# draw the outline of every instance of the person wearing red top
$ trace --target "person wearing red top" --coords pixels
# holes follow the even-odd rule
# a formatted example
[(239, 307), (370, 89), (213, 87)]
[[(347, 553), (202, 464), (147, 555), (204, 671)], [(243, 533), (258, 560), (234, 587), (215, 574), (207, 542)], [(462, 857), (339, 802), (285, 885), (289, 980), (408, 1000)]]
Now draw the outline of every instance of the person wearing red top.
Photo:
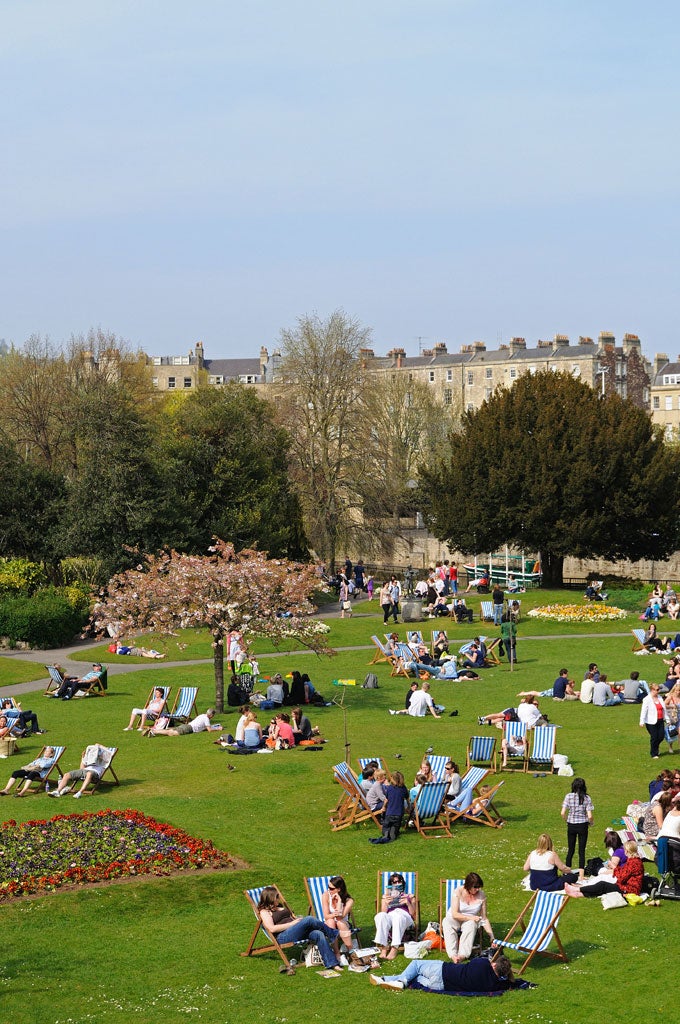
[(625, 863), (616, 865), (613, 872), (613, 881), (601, 879), (587, 886), (579, 887), (565, 883), (565, 892), (569, 895), (575, 897), (579, 896), (592, 897), (600, 896), (610, 892), (618, 892), (624, 895), (629, 894), (640, 895), (644, 877), (644, 870), (643, 863), (638, 854), (637, 845), (634, 841), (629, 841), (624, 844), (624, 849), (627, 856)]
[(293, 730), (290, 724), (290, 716), (286, 713), (282, 712), (275, 717), (276, 725), (273, 737), (276, 740), (281, 740), (282, 744), (287, 743), (290, 748), (295, 747), (295, 740)]

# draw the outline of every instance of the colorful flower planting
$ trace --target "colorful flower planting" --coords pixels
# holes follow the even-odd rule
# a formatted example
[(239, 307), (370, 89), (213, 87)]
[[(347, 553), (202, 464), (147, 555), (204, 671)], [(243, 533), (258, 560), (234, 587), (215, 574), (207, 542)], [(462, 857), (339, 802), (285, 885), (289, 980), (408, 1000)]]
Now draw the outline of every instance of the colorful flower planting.
[(562, 622), (594, 622), (608, 620), (615, 620), (625, 618), (627, 614), (625, 610), (602, 603), (594, 603), (585, 605), (565, 604), (553, 604), (532, 609), (528, 611), (527, 616), (546, 620)]
[(207, 868), (235, 868), (235, 862), (229, 855), (216, 849), (212, 843), (195, 838), (181, 830), (160, 822), (135, 810), (107, 810), (94, 813), (58, 815), (48, 820), (27, 821), (21, 825), (10, 819), (0, 827), (0, 901), (15, 897), (51, 891), (62, 886), (83, 884), (139, 875), (168, 875), (177, 871)]

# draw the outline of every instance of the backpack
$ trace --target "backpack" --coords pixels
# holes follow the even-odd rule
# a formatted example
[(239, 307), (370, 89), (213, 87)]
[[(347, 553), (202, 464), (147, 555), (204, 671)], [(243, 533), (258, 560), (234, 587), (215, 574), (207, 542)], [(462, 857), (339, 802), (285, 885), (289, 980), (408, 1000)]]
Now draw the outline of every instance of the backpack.
[(378, 679), (375, 673), (370, 672), (366, 674), (364, 682), (362, 685), (362, 688), (369, 689), (378, 689)]

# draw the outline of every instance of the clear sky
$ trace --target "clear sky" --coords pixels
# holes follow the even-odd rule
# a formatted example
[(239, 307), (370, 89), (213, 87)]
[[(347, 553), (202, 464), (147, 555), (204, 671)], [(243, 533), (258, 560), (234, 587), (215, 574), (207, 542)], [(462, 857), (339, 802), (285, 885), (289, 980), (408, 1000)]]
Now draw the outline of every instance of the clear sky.
[(0, 161), (0, 337), (20, 345), (35, 332), (59, 342), (98, 324), (154, 354), (180, 354), (202, 339), (208, 358), (256, 354), (302, 314), (343, 309), (372, 329), (376, 352), (401, 344), (411, 354), (441, 339), (452, 349), (479, 338), (492, 347), (516, 334), (532, 341), (556, 334), (638, 333), (646, 352), (677, 355), (677, 293), (680, 270), (678, 83), (680, 5), (674, 0), (345, 0), (0, 0), (0, 110), (4, 139)]

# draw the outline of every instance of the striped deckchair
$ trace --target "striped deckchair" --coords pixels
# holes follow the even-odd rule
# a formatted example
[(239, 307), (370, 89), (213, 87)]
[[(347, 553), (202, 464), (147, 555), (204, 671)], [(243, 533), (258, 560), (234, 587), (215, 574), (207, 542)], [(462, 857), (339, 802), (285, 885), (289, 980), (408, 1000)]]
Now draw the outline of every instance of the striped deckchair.
[[(308, 899), (308, 913), (322, 921), (324, 920), (323, 895), (327, 890), (331, 879), (335, 875), (329, 875), (325, 876), (304, 877), (304, 883)], [(353, 935), (361, 931), (355, 924), (353, 915), (350, 911), (349, 919), (350, 927)]]
[(489, 768), (495, 773), (497, 770), (497, 739), (493, 736), (471, 736), (466, 749), (466, 769), (469, 769), (472, 765), (480, 762), (488, 764)]
[(425, 838), (438, 838), (445, 837), (452, 838), (444, 807), (448, 785), (446, 781), (424, 784), (418, 791), (413, 806), (413, 821), (418, 832)]
[[(560, 916), (570, 897), (560, 892), (535, 891), (504, 939), (496, 941), (497, 951), (492, 959), (496, 959), (505, 948), (528, 954), (516, 974), (520, 976), (536, 954), (546, 956), (566, 963), (568, 959), (557, 930), (557, 926)], [(512, 935), (521, 927), (525, 931), (519, 941), (510, 941)], [(548, 948), (554, 938), (560, 952), (554, 952)], [(524, 920), (525, 916), (531, 909), (531, 915), (527, 925)]]
[[(259, 901), (265, 885), (251, 889), (244, 890), (244, 894), (255, 916), (257, 921), (246, 950), (239, 955), (248, 956), (271, 952), (276, 952), (281, 958), (286, 968), (292, 972), (290, 961), (285, 952), (286, 949), (308, 945), (308, 941), (279, 943), (275, 934), (269, 932), (263, 927), (258, 908)], [(290, 910), (289, 906), (282, 896), (277, 886), (270, 886), (277, 891), (282, 908)], [(265, 945), (255, 945), (258, 935), (261, 931), (265, 940)]]
[(547, 767), (552, 771), (553, 757), (555, 753), (556, 741), (557, 727), (553, 725), (548, 725), (535, 728), (532, 731), (532, 741), (531, 750), (528, 757), (527, 767), (529, 768), (534, 764), (541, 767)]
[(197, 715), (196, 702), (198, 687), (184, 686), (179, 689), (170, 715), (171, 722), (185, 722)]
[[(512, 754), (508, 749), (507, 756), (507, 763), (505, 767), (501, 767), (501, 771), (520, 771), (526, 773), (527, 769), (528, 759), (527, 726), (525, 722), (509, 721), (504, 722), (504, 737), (506, 741), (523, 739), (525, 742), (521, 753), (517, 754)], [(519, 764), (519, 767), (510, 767), (511, 763)]]
[(390, 887), (390, 878), (395, 874), (399, 874), (404, 878), (405, 888), (405, 893), (414, 897), (415, 905), (415, 914), (414, 918), (416, 935), (420, 934), (420, 911), (419, 888), (419, 877), (417, 871), (403, 871), (399, 869), (393, 869), (389, 871), (378, 871), (377, 878), (377, 887), (376, 912), (380, 912), (381, 908), (382, 898)]
[[(456, 890), (464, 885), (464, 879), (440, 879), (440, 889), (438, 915), (439, 923), (439, 935), (443, 937), (443, 922), (451, 906), (453, 894)], [(473, 945), (473, 951), (476, 951), (476, 955), (481, 954), (483, 930), (480, 927)]]
[(365, 795), (358, 782), (356, 776), (352, 770), (344, 761), (333, 767), (336, 779), (345, 791), (335, 810), (331, 812), (330, 823), (333, 831), (339, 831), (352, 825), (361, 823), (368, 820), (372, 820), (378, 828), (382, 827), (378, 814), (369, 807)]
[[(47, 767), (40, 771), (40, 779), (32, 782), (27, 786), (27, 791), (35, 787), (39, 789), (44, 787), (55, 768), (59, 776), (64, 775), (59, 765), (59, 761), (63, 754), (66, 748), (65, 746), (53, 746), (54, 753)], [(44, 745), (37, 757), (42, 757), (47, 747)]]

